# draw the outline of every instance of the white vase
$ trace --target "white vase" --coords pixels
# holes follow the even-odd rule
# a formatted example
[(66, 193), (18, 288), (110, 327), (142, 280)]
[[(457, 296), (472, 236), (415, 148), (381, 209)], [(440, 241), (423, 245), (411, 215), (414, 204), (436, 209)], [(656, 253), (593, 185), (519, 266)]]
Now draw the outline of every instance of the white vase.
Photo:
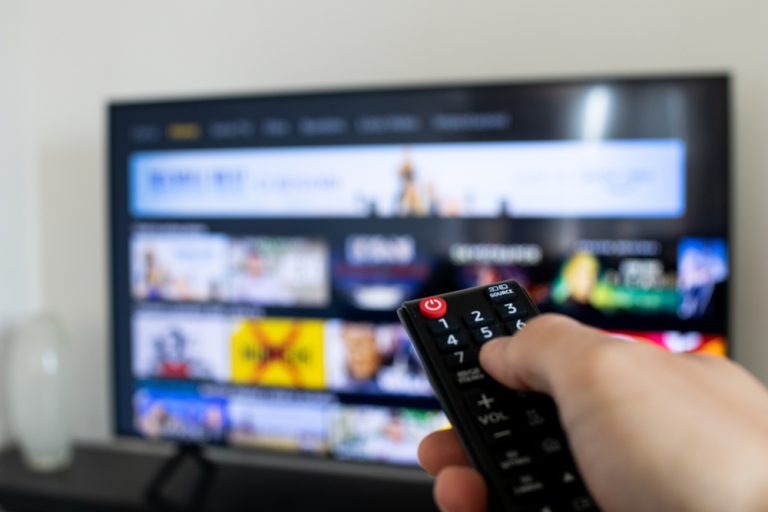
[(72, 406), (70, 379), (70, 364), (66, 341), (59, 325), (51, 317), (41, 316), (25, 323), (16, 329), (12, 335), (7, 361), (5, 389), (7, 394), (8, 418), (11, 434), (20, 448), (23, 460), (31, 469), (39, 471), (54, 471), (62, 469), (70, 464), (73, 451), (70, 411)]

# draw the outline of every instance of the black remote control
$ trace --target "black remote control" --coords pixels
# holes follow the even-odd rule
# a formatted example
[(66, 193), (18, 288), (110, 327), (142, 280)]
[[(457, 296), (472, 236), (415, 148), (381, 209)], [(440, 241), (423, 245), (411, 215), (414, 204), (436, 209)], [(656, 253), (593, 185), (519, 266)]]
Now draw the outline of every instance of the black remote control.
[(569, 450), (554, 401), (545, 394), (510, 390), (490, 378), (479, 366), (478, 357), (480, 345), (496, 337), (513, 334), (524, 327), (526, 320), (538, 314), (537, 308), (523, 288), (513, 280), (405, 302), (398, 310), (398, 316), (408, 332), (423, 362), (436, 395), (456, 431), (471, 462), (484, 477), (489, 487), (490, 505), (493, 510), (516, 512), (581, 512), (598, 510), (581, 479)]

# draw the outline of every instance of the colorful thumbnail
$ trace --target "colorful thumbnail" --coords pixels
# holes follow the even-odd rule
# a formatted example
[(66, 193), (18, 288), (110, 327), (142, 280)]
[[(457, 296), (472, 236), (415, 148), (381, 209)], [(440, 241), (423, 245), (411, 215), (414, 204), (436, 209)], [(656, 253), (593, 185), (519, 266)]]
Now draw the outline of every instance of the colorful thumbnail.
[(432, 272), (431, 258), (418, 253), (414, 237), (410, 235), (357, 234), (348, 236), (345, 242), (343, 257), (339, 255), (335, 256), (333, 267), (334, 286), (345, 300), (355, 308), (376, 311), (393, 311), (405, 300), (416, 295)]
[(581, 317), (602, 313), (627, 312), (642, 314), (661, 314), (674, 315), (677, 309), (678, 299), (674, 270), (666, 269), (663, 261), (658, 258), (639, 258), (633, 257), (613, 258), (599, 257), (591, 252), (580, 250), (571, 255), (562, 266), (559, 275), (553, 282), (551, 295), (552, 301), (558, 310)]
[(144, 436), (155, 439), (164, 438), (182, 440), (223, 440), (227, 432), (226, 410), (226, 399), (219, 397), (202, 397), (192, 389), (160, 388), (145, 388), (138, 389), (134, 395), (134, 408), (135, 428)]
[(680, 295), (680, 302), (678, 308), (678, 316), (683, 319), (707, 317), (713, 310), (725, 311), (724, 284), (729, 275), (727, 246), (724, 239), (684, 238), (678, 246), (678, 288)]
[(226, 297), (228, 301), (268, 306), (317, 307), (327, 306), (330, 301), (329, 251), (324, 241), (304, 238), (260, 238), (235, 239), (231, 241), (230, 262), (231, 274), (228, 280)]
[(264, 392), (251, 396), (234, 396), (230, 399), (228, 408), (230, 425), (229, 440), (232, 444), (283, 450), (325, 453), (329, 452), (329, 428), (333, 397), (329, 395), (318, 394), (282, 392), (270, 395)]
[(398, 324), (377, 325), (368, 323), (331, 320), (326, 323), (325, 328), (326, 361), (328, 388), (348, 392), (378, 394), (394, 394), (432, 396), (432, 392), (424, 370), (404, 329)]
[(138, 232), (131, 237), (131, 286), (133, 299), (151, 301), (208, 301), (221, 300), (226, 271), (227, 243), (226, 238), (220, 235), (204, 233), (160, 233)]
[(611, 334), (621, 339), (650, 343), (661, 347), (671, 352), (680, 353), (699, 353), (725, 357), (727, 353), (727, 344), (725, 336), (695, 332), (662, 331), (658, 332), (620, 331), (611, 331)]
[(321, 389), (325, 387), (325, 373), (323, 351), (323, 321), (316, 320), (281, 319), (243, 319), (235, 326), (231, 340), (232, 381), (236, 383), (273, 387), (308, 389)]
[(438, 429), (447, 428), (449, 424), (443, 413), (438, 411), (406, 408), (405, 409), (371, 406), (341, 406), (335, 412), (331, 429), (331, 446), (333, 454), (338, 458), (377, 461), (399, 464), (417, 464), (417, 444), (429, 433)]
[(227, 321), (220, 316), (146, 311), (140, 311), (134, 314), (132, 321), (133, 339), (132, 352), (134, 376), (143, 379), (187, 379), (210, 380), (222, 382), (230, 380), (230, 354)]

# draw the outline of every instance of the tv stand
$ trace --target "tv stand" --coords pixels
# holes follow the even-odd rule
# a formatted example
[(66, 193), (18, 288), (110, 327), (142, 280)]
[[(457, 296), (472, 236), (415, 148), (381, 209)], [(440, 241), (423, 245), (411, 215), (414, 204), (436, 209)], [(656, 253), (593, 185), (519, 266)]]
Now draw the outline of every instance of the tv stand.
[[(200, 445), (190, 444), (178, 444), (176, 453), (166, 460), (152, 478), (146, 487), (145, 496), (148, 503), (157, 507), (164, 511), (175, 512), (195, 512), (202, 511), (216, 472), (216, 466), (204, 456), (204, 450)], [(180, 503), (170, 498), (167, 492), (167, 488), (173, 485), (173, 479), (183, 470), (185, 465), (191, 465), (197, 470), (198, 474), (191, 483), (185, 484), (189, 491), (188, 498)]]
[[(147, 502), (146, 494), (153, 484), (166, 497), (172, 497), (177, 511), (181, 502), (187, 502), (199, 475), (197, 465), (176, 463), (172, 478), (166, 477), (158, 488), (157, 483), (160, 468), (170, 465), (169, 456), (129, 450), (108, 445), (78, 444), (71, 467), (56, 473), (34, 473), (25, 466), (18, 451), (10, 447), (0, 451), (0, 508), (7, 511), (48, 512), (165, 512), (164, 507)], [(341, 512), (390, 512), (397, 510), (437, 511), (433, 501), (431, 480), (414, 468), (419, 479), (381, 479), (355, 472), (341, 473), (305, 470), (300, 467), (290, 467), (215, 461), (216, 474), (203, 501), (197, 508), (202, 512), (241, 512), (250, 508), (262, 512), (306, 512), (310, 510)]]

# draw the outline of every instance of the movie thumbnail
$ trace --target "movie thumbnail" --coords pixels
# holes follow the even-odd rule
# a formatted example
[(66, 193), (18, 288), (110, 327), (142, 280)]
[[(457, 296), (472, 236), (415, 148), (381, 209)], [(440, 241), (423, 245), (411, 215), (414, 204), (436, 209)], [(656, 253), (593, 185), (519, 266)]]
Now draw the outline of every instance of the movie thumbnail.
[(346, 237), (343, 257), (337, 255), (334, 259), (333, 272), (335, 287), (348, 303), (359, 309), (373, 311), (390, 311), (396, 308), (405, 300), (416, 295), (431, 274), (431, 259), (417, 252), (415, 238), (411, 235), (356, 234)]
[(609, 314), (622, 312), (636, 314), (654, 314), (675, 315), (679, 298), (676, 287), (676, 274), (673, 267), (669, 269), (661, 257), (633, 256), (613, 256), (599, 255), (586, 250), (578, 250), (569, 256), (562, 265), (559, 274), (552, 283), (551, 299), (555, 309), (583, 320), (590, 321), (603, 314)]
[(226, 409), (226, 400), (220, 397), (203, 397), (192, 390), (184, 389), (176, 390), (172, 389), (144, 387), (134, 393), (134, 419), (136, 429), (144, 436), (154, 439), (166, 438), (170, 439), (200, 441), (222, 440), (227, 432)]
[(678, 247), (678, 289), (680, 296), (680, 301), (677, 311), (681, 319), (700, 318), (708, 315), (715, 311), (725, 311), (725, 283), (729, 275), (727, 246), (725, 240), (719, 239), (686, 238), (681, 241)]
[(434, 430), (449, 427), (448, 421), (441, 411), (414, 409), (400, 409), (384, 407), (368, 406), (351, 407), (341, 406), (335, 411), (331, 429), (331, 448), (335, 456), (342, 459), (368, 460), (400, 464), (417, 464), (417, 447), (422, 438)]
[(244, 319), (235, 324), (231, 337), (232, 381), (236, 383), (273, 387), (300, 389), (321, 389), (325, 387), (325, 372), (323, 352), (323, 322), (318, 320), (306, 320), (279, 318), (270, 319)]
[(324, 307), (330, 302), (329, 251), (327, 245), (321, 240), (301, 238), (275, 238), (256, 237), (232, 240), (230, 255), (230, 277), (228, 281), (227, 298), (230, 302), (236, 302), (267, 306), (285, 306)]
[(327, 453), (329, 449), (329, 432), (332, 398), (326, 395), (283, 393), (269, 395), (263, 392), (258, 396), (235, 396), (231, 398), (228, 407), (230, 424), (229, 441), (238, 445), (260, 447), (290, 451), (300, 451), (318, 453)]
[(325, 330), (326, 369), (329, 388), (349, 392), (380, 394), (396, 394), (430, 396), (432, 392), (424, 370), (404, 329), (398, 324), (377, 325), (368, 323), (331, 320), (326, 323)]
[(700, 353), (724, 357), (727, 355), (727, 343), (724, 336), (694, 332), (663, 331), (655, 332), (624, 331), (612, 331), (611, 334), (621, 339), (651, 343), (672, 352), (679, 353)]
[(159, 233), (137, 232), (131, 238), (131, 288), (134, 299), (152, 301), (209, 301), (221, 299), (226, 272), (228, 244), (224, 236), (206, 233)]
[(227, 322), (218, 316), (146, 311), (139, 311), (134, 314), (132, 321), (132, 342), (133, 374), (140, 379), (189, 379), (210, 380), (222, 382), (229, 380), (230, 374), (230, 352)]

